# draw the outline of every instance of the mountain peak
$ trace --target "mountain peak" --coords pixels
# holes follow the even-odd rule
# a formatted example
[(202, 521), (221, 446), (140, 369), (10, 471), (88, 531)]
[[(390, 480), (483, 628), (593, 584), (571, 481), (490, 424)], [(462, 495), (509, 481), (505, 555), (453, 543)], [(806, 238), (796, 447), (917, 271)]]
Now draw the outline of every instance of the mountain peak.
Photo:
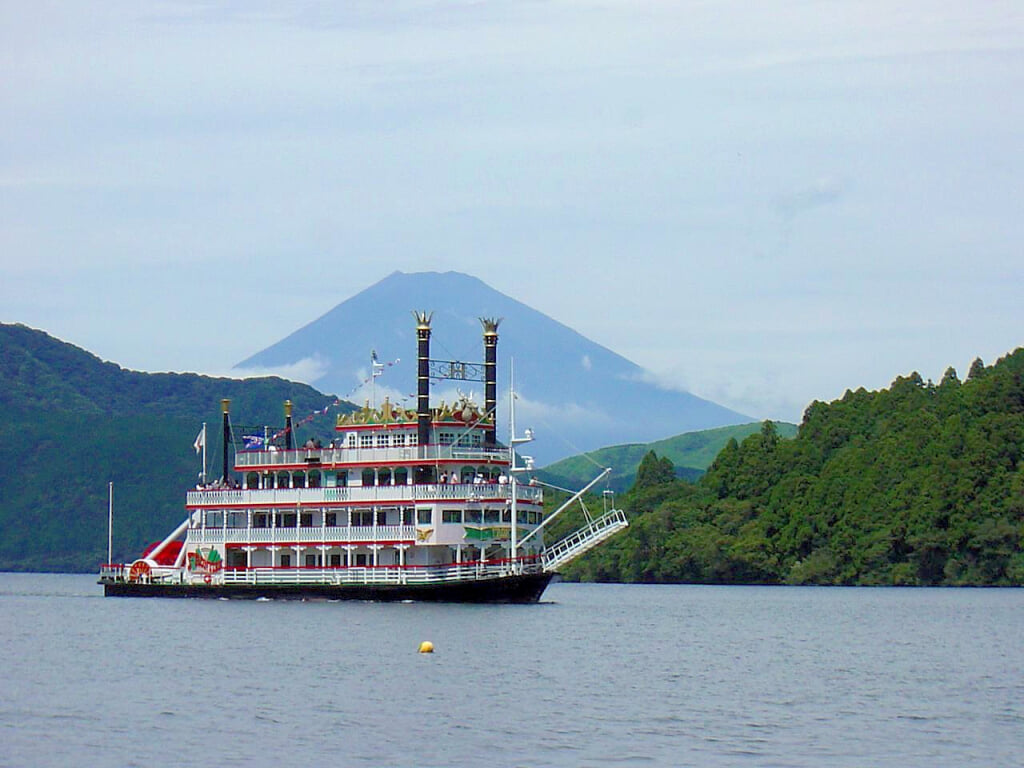
[[(663, 390), (646, 381), (642, 368), (564, 325), (498, 291), (474, 276), (454, 271), (404, 273), (397, 270), (291, 334), (235, 366), (243, 376), (248, 371), (291, 375), (346, 399), (370, 397), (369, 364), (371, 349), (388, 362), (384, 376), (372, 382), (376, 395), (388, 394), (395, 402), (410, 398), (416, 387), (416, 338), (412, 310), (433, 311), (431, 358), (475, 362), (483, 360), (480, 316), (503, 316), (498, 350), (499, 391), (507, 380), (508, 360), (515, 358), (518, 421), (533, 424), (546, 439), (534, 452), (539, 462), (612, 444), (649, 441), (691, 430), (748, 422), (752, 419), (685, 392)], [(450, 398), (457, 387), (482, 390), (482, 383), (448, 381), (435, 384), (435, 398)]]

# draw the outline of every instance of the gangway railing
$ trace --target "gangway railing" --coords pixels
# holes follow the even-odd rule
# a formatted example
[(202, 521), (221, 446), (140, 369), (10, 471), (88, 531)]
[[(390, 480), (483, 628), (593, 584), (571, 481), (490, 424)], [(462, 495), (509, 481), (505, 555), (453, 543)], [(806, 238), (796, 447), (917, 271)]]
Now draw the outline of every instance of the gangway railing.
[(592, 521), (585, 526), (546, 549), (543, 555), (542, 563), (544, 571), (555, 571), (567, 564), (628, 526), (628, 521), (623, 510), (613, 509), (603, 516)]

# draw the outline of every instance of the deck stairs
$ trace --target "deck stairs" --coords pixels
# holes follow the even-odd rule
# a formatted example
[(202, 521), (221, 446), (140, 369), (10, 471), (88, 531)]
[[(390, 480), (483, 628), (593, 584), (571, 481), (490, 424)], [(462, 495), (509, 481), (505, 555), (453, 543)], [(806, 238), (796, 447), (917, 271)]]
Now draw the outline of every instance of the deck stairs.
[(567, 564), (628, 526), (628, 521), (623, 510), (613, 509), (601, 517), (589, 521), (587, 525), (562, 539), (546, 549), (542, 557), (543, 571), (555, 571)]

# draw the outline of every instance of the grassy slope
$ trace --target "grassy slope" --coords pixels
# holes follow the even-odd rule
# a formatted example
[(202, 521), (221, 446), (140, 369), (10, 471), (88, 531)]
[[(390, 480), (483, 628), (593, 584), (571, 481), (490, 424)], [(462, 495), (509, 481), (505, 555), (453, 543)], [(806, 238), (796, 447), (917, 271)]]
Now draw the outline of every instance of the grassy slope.
[[(609, 487), (618, 492), (623, 492), (633, 484), (639, 463), (647, 452), (653, 450), (660, 456), (669, 458), (676, 467), (678, 475), (686, 479), (695, 479), (708, 467), (723, 447), (733, 438), (739, 441), (761, 429), (760, 421), (748, 424), (724, 427), (687, 433), (648, 444), (629, 444), (604, 448), (587, 454), (571, 457), (547, 466), (537, 473), (543, 481), (570, 488), (579, 487), (586, 484), (600, 468), (613, 467)], [(780, 436), (788, 438), (795, 436), (797, 429), (796, 425), (778, 421), (776, 425)]]

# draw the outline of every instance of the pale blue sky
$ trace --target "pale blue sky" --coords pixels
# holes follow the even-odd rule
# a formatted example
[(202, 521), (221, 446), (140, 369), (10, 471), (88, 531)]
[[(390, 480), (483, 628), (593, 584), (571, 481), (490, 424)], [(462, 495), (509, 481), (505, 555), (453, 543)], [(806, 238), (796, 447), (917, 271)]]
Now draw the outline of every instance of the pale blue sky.
[(810, 400), (839, 398), (847, 387), (879, 388), (912, 369), (937, 380), (949, 364), (964, 374), (975, 355), (991, 361), (1023, 343), (1024, 5), (1012, 2), (722, 2), (403, 2), (281, 3), (4, 2), (0, 9), (0, 321), (27, 323), (133, 369), (222, 372), (393, 271), (456, 270), (474, 275), (645, 367), (657, 378), (756, 417), (798, 420)]

